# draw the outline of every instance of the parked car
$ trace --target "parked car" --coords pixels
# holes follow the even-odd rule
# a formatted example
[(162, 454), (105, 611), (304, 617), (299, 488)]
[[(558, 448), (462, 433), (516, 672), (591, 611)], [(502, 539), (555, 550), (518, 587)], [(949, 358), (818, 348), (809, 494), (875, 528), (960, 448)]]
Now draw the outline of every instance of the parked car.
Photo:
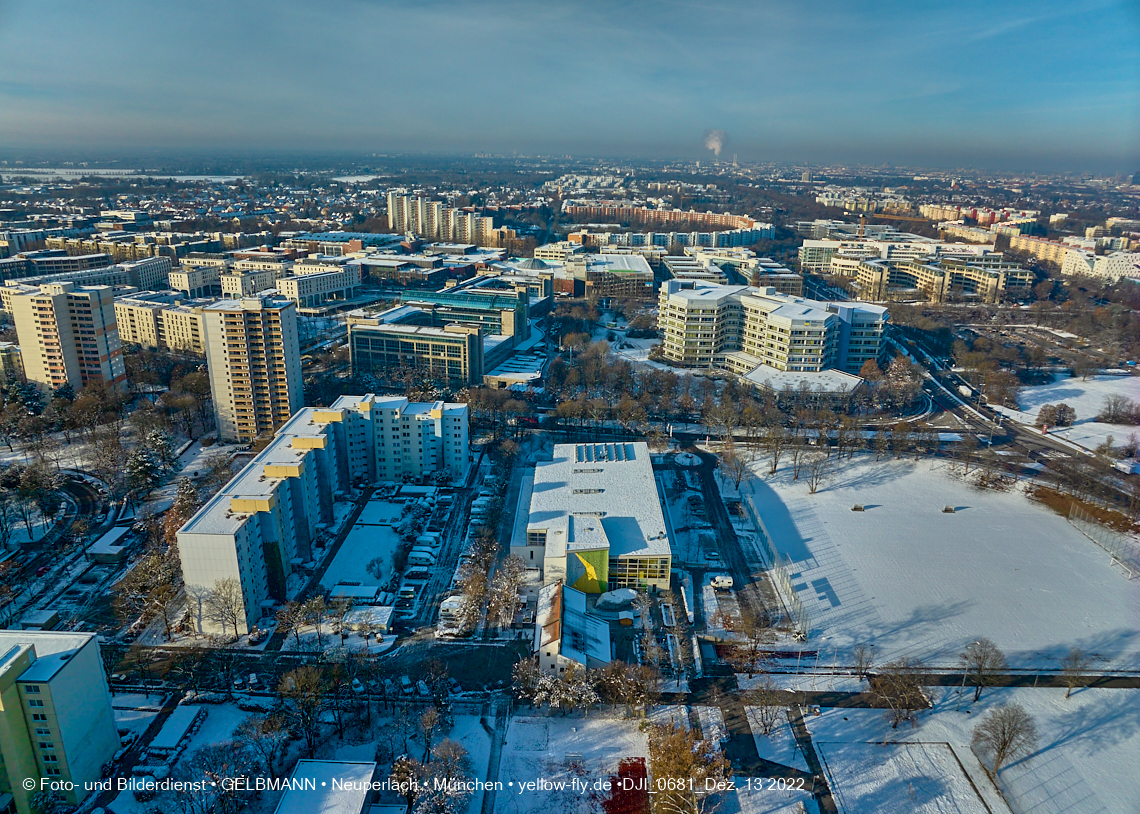
[(459, 683), (455, 678), (448, 677), (447, 682), (449, 689), (452, 694), (459, 694), (463, 692), (462, 686)]
[(426, 682), (422, 680), (416, 681), (416, 693), (422, 698), (427, 698), (431, 697), (431, 692)]

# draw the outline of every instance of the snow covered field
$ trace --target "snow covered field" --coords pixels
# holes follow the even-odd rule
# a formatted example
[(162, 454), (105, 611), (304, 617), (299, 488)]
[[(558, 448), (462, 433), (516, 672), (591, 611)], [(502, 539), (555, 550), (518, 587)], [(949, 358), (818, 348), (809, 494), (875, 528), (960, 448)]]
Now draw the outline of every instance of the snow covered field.
[(1111, 434), (1116, 445), (1120, 445), (1133, 433), (1140, 435), (1140, 427), (1100, 423), (1093, 420), (1102, 408), (1106, 395), (1119, 395), (1140, 401), (1140, 378), (1128, 376), (1095, 376), (1086, 381), (1077, 378), (1063, 377), (1050, 384), (1023, 388), (1019, 396), (1020, 412), (1004, 408), (1000, 410), (1022, 423), (1033, 425), (1041, 405), (1066, 403), (1076, 411), (1076, 420), (1071, 428), (1055, 430), (1051, 433), (1091, 449), (1101, 444)]
[[(1000, 772), (999, 784), (1013, 814), (1112, 814), (1136, 811), (1136, 801), (1140, 796), (1140, 779), (1135, 770), (1140, 748), (1140, 689), (1080, 689), (1067, 700), (1063, 689), (988, 689), (977, 704), (963, 702), (961, 711), (955, 711), (957, 688), (932, 688), (934, 711), (921, 714), (918, 726), (891, 730), (881, 710), (827, 708), (819, 715), (805, 718), (817, 748), (823, 752), (833, 779), (833, 791), (845, 801), (858, 800), (862, 805), (847, 809), (866, 814), (893, 814), (898, 811), (970, 811), (974, 808), (923, 808), (918, 805), (929, 786), (915, 780), (916, 800), (909, 800), (910, 776), (932, 774), (938, 766), (947, 769), (938, 775), (947, 784), (955, 773), (944, 755), (932, 765), (924, 765), (914, 752), (900, 753), (879, 745), (885, 740), (937, 745), (952, 751), (994, 813), (1006, 811), (969, 746), (973, 728), (987, 709), (1012, 702), (1022, 705), (1034, 719), (1040, 732), (1038, 748), (1029, 756), (1012, 762)], [(964, 780), (959, 776), (950, 787), (957, 789)]]
[[(791, 559), (790, 581), (811, 615), (810, 648), (821, 652), (821, 663), (851, 664), (845, 656), (858, 643), (873, 644), (877, 664), (905, 655), (920, 658), (933, 666), (954, 666), (963, 647), (982, 635), (995, 641), (1015, 668), (1054, 668), (1073, 645), (1096, 657), (1096, 669), (1137, 669), (1140, 665), (1140, 581), (1129, 581), (1108, 563), (1105, 554), (1060, 517), (1032, 502), (1017, 488), (1008, 492), (979, 491), (952, 475), (945, 461), (876, 461), (868, 454), (844, 463), (817, 495), (810, 495), (804, 481), (793, 482), (787, 464), (771, 479), (753, 477), (741, 484), (743, 496), (752, 498), (777, 549)], [(865, 512), (851, 512), (854, 503), (864, 504)], [(942, 513), (945, 505), (955, 506), (955, 513)]]
[[(392, 556), (397, 546), (399, 539), (394, 530), (388, 526), (358, 524), (350, 531), (325, 574), (323, 584), (330, 589), (338, 583), (347, 582), (356, 582), (366, 586), (379, 586), (387, 582), (393, 573)], [(369, 573), (366, 568), (367, 564), (376, 557), (382, 557), (384, 561), (383, 580), (378, 580)]]
[(840, 814), (866, 814), (870, 812), (912, 812), (916, 814), (990, 814), (990, 810), (983, 802), (958, 763), (954, 753), (947, 745), (934, 743), (899, 744), (863, 743), (833, 743), (817, 742), (816, 747), (824, 764)]

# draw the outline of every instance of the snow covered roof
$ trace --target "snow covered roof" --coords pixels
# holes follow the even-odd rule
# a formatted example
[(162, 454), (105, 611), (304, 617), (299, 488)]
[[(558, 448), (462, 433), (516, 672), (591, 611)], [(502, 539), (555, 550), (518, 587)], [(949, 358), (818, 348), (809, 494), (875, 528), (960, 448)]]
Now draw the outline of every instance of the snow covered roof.
[[(553, 461), (536, 463), (534, 483), (531, 491), (528, 529), (548, 529), (547, 546), (560, 543), (568, 550), (608, 546), (611, 557), (668, 557), (670, 546), (647, 445), (643, 442), (609, 444), (559, 444), (554, 446)], [(561, 540), (552, 539), (552, 530), (562, 534)]]
[(276, 814), (362, 814), (371, 789), (370, 784), (376, 769), (376, 763), (358, 763), (335, 761), (302, 760), (297, 763), (290, 780), (290, 787), (281, 798), (275, 810)]
[(586, 594), (559, 581), (540, 589), (536, 620), (535, 650), (557, 643), (559, 654), (587, 667), (610, 662), (611, 652), (609, 622), (588, 613)]

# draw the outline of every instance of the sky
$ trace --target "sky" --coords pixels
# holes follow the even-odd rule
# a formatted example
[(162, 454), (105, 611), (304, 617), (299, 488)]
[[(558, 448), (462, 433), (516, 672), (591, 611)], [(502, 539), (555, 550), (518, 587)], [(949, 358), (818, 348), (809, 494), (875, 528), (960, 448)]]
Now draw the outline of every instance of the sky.
[(235, 151), (500, 153), (661, 158), (713, 158), (702, 142), (709, 129), (723, 130), (729, 138), (721, 157), (799, 163), (855, 163), (1050, 171), (1135, 172), (1140, 169), (1140, 0), (878, 1), (658, 0), (484, 0), (477, 2), (358, 0), (0, 0), (0, 152), (31, 149), (128, 154), (140, 150), (213, 154)]

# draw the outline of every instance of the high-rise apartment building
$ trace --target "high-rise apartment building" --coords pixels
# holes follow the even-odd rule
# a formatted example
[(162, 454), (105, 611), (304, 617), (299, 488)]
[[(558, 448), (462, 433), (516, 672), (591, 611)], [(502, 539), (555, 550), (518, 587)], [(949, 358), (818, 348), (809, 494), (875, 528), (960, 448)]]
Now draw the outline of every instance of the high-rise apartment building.
[(11, 286), (4, 289), (6, 305), (17, 329), (27, 379), (47, 391), (67, 384), (76, 390), (88, 385), (122, 384), (127, 380), (116, 320), (112, 290), (109, 286), (78, 287), (68, 281), (38, 286)]
[(40, 791), (41, 781), (59, 784), (56, 792), (63, 803), (74, 807), (90, 794), (85, 786), (101, 778), (103, 764), (113, 758), (120, 745), (96, 636), (89, 633), (67, 633), (5, 630), (0, 635), (0, 810), (8, 811), (11, 804), (19, 814), (32, 814), (31, 798)]
[(219, 437), (222, 441), (244, 443), (277, 430), (302, 406), (303, 398), (296, 306), (292, 301), (266, 295), (232, 300), (223, 300), (203, 307), (207, 361)]
[(311, 545), (320, 525), (333, 522), (333, 496), (347, 491), (354, 482), (400, 481), (406, 476), (418, 477), (442, 471), (458, 482), (465, 476), (468, 459), (468, 405), (456, 403), (411, 403), (403, 397), (343, 396), (328, 408), (302, 408), (279, 430), (269, 444), (177, 532), (187, 596), (191, 597), (191, 614), (200, 630), (221, 633), (221, 623), (204, 612), (207, 596), (220, 580), (234, 579), (240, 587), (245, 613), (237, 632), (244, 633), (261, 618), (275, 601), (285, 601), (287, 580), (311, 558)]
[(750, 363), (753, 368), (764, 365), (778, 371), (815, 373), (835, 369), (856, 374), (868, 359), (877, 359), (882, 353), (888, 311), (880, 306), (853, 302), (824, 302), (780, 294), (775, 289), (717, 285), (693, 281), (667, 280), (660, 289), (658, 326), (663, 335), (662, 350), (664, 358), (678, 365), (690, 367), (726, 366), (738, 373)]

